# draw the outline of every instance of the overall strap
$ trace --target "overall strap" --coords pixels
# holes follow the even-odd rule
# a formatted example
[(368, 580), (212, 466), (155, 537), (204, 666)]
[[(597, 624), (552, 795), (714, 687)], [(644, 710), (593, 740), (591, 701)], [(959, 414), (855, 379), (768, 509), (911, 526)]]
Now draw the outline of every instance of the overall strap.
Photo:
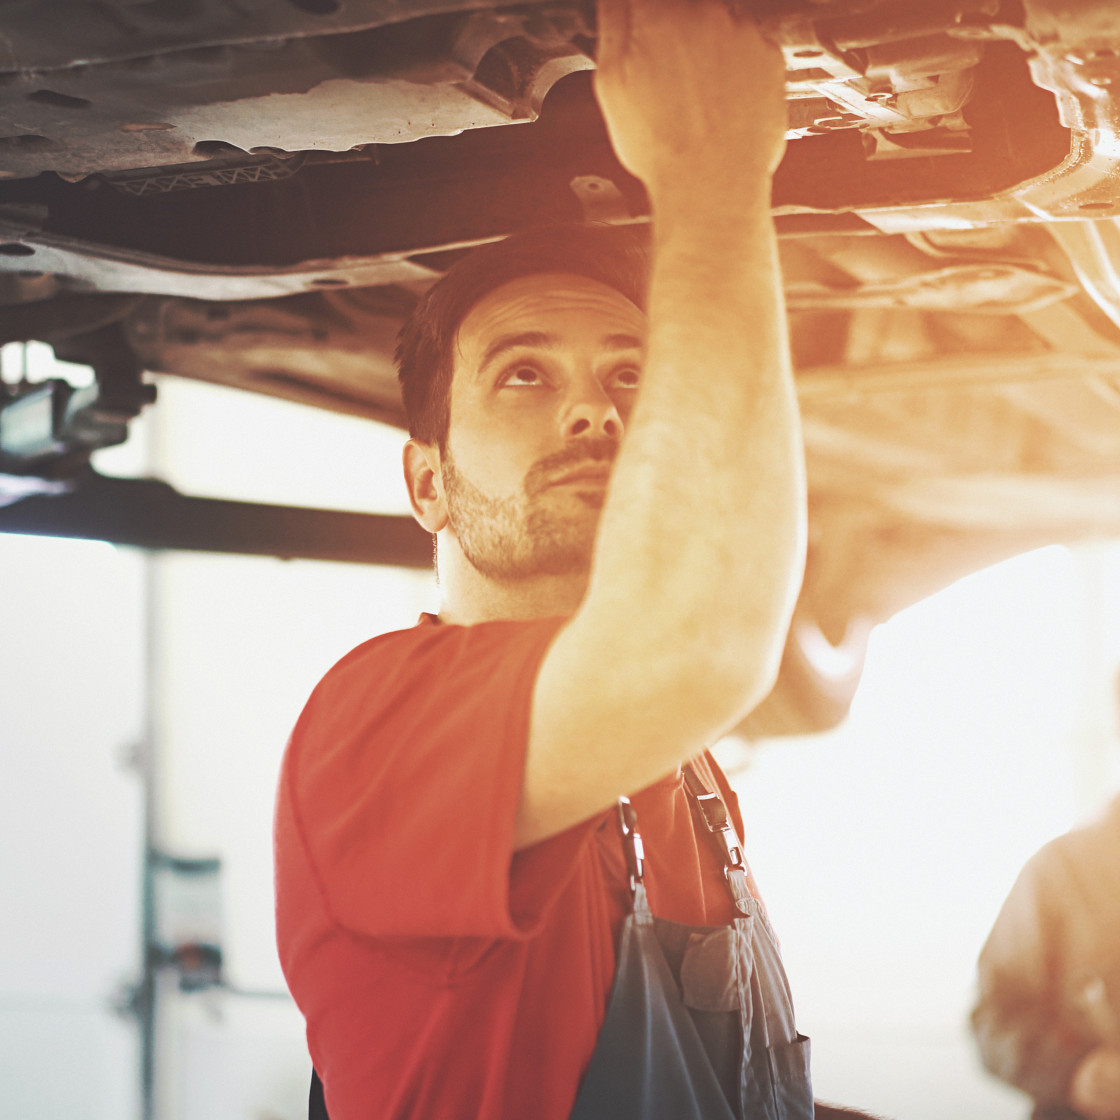
[(309, 1101), (308, 1120), (330, 1120), (325, 1103), (323, 1085), (316, 1071), (313, 1067), (309, 1095)]
[(682, 770), (686, 787), (705, 825), (717, 855), (723, 866), (724, 876), (733, 902), (741, 914), (749, 914), (748, 900), (752, 898), (747, 881), (747, 870), (742, 844), (737, 835), (725, 805), (718, 793), (709, 788), (689, 761), (683, 765)]

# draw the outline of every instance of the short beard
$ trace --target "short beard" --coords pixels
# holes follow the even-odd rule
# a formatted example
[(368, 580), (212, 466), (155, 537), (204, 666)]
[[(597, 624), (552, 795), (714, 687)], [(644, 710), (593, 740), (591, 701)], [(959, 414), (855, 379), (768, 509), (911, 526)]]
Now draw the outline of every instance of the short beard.
[[(591, 461), (610, 461), (618, 450), (613, 440), (596, 439), (580, 441), (532, 466), (521, 489), (507, 498), (487, 495), (456, 469), (449, 451), (445, 454), (442, 471), (449, 524), (466, 559), (482, 576), (495, 581), (521, 581), (540, 576), (589, 575), (598, 525), (598, 516), (562, 517), (537, 500), (549, 483), (551, 475), (569, 465)], [(600, 511), (605, 493), (599, 489), (576, 493), (575, 497), (590, 510)]]

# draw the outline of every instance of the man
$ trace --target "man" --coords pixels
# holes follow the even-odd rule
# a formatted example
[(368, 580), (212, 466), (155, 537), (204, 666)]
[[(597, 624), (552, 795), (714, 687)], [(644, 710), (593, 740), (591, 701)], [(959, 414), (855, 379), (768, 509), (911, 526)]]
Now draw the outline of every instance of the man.
[(771, 177), (784, 151), (784, 65), (753, 24), (714, 0), (603, 0), (596, 88), (618, 157), (646, 186), (652, 205), (652, 264), (647, 294), (605, 232), (550, 234), (481, 251), (430, 292), (401, 336), (401, 382), (412, 429), (403, 462), (416, 519), (435, 536), (443, 605), (438, 619), (362, 645), (330, 671), (307, 705), (287, 752), (277, 806), (277, 933), (288, 983), (308, 1021), (308, 1041), (332, 1119), (383, 1118), (745, 1117), (802, 1120), (812, 1114), (806, 1040), (797, 1034), (778, 954), (721, 804), (735, 801), (704, 748), (741, 719), (772, 687), (802, 571), (805, 530), (803, 465), (769, 201)]
[(1033, 1097), (1035, 1120), (1120, 1120), (1120, 800), (1114, 799), (1099, 819), (1052, 840), (1028, 861), (1003, 905), (979, 959), (979, 996), (971, 1019), (984, 1065), (994, 1074)]

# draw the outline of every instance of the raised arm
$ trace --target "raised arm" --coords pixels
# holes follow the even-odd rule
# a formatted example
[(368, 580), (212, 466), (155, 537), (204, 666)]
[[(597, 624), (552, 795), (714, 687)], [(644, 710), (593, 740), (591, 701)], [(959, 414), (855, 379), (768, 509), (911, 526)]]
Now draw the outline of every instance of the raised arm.
[(802, 572), (805, 529), (803, 460), (770, 206), (771, 178), (784, 150), (785, 112), (782, 59), (752, 24), (713, 0), (601, 0), (597, 92), (618, 157), (646, 186), (653, 206), (653, 248), (648, 337), (640, 394), (616, 465), (600, 526), (588, 595), (549, 651), (536, 684), (518, 828), (519, 847), (556, 833), (663, 776), (735, 723), (766, 695), (773, 682)]

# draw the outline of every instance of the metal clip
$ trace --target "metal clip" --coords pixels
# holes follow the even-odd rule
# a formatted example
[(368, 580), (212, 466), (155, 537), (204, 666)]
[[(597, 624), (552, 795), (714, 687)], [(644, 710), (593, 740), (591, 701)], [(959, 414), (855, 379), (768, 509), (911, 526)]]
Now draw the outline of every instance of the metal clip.
[(618, 799), (619, 828), (622, 837), (628, 872), (630, 889), (632, 893), (636, 891), (638, 884), (642, 882), (644, 870), (644, 848), (641, 835), (637, 828), (637, 817), (629, 798), (623, 796)]
[(714, 792), (694, 794), (706, 826), (710, 832), (718, 838), (725, 855), (724, 876), (730, 880), (730, 875), (736, 871), (745, 871), (746, 866), (744, 852), (730, 819), (722, 799)]

